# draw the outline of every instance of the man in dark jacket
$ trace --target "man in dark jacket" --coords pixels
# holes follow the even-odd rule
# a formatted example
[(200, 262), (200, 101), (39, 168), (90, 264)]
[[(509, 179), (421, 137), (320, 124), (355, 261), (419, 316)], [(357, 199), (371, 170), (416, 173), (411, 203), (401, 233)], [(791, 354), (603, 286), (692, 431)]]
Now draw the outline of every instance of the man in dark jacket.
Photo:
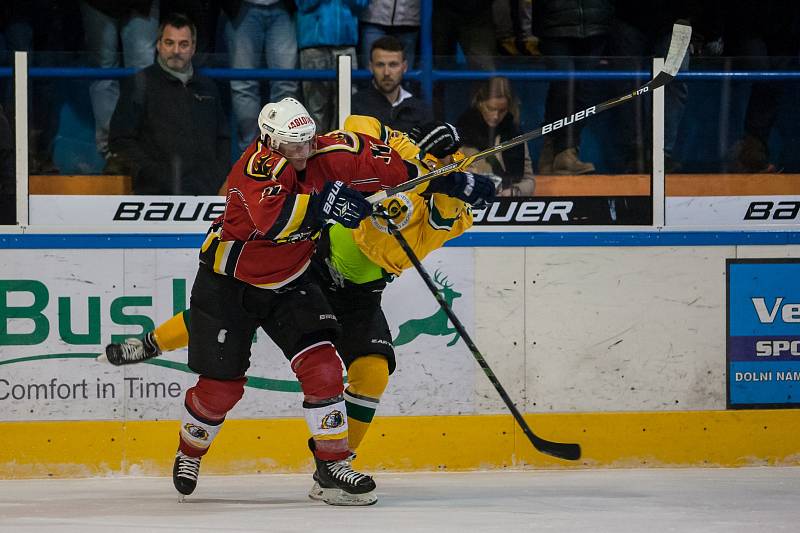
[(368, 88), (359, 92), (353, 100), (353, 114), (371, 116), (393, 129), (407, 131), (431, 120), (432, 113), (428, 105), (422, 100), (414, 96), (402, 87), (403, 77), (408, 68), (403, 45), (397, 38), (387, 35), (375, 41), (371, 47), (369, 64), (373, 77)]
[(110, 149), (129, 167), (133, 178), (133, 186), (135, 194), (212, 195), (217, 193), (229, 170), (230, 154), (230, 136), (216, 85), (209, 79), (194, 73), (192, 63), (196, 42), (196, 31), (192, 22), (182, 15), (169, 15), (161, 24), (157, 46), (157, 62), (139, 72), (123, 85), (121, 97), (112, 119), (110, 133)]

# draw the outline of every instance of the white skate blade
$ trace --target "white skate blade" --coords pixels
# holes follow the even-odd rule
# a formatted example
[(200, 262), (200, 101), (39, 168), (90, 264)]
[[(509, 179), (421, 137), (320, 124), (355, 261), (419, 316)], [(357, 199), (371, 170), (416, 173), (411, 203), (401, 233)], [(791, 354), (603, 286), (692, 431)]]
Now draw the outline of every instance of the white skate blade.
[(177, 503), (182, 504), (180, 503), (185, 503), (186, 499), (186, 495), (182, 494), (179, 494), (178, 498)]
[(352, 494), (337, 488), (320, 488), (321, 495), (320, 499), (326, 504), (336, 506), (366, 506), (375, 504), (378, 501), (374, 491), (362, 494)]
[(322, 488), (320, 487), (319, 483), (315, 481), (314, 485), (308, 494), (309, 498), (316, 501), (323, 501), (323, 496), (324, 492)]
[(102, 353), (96, 357), (96, 361), (101, 362), (109, 362), (109, 361), (104, 351), (103, 353)]

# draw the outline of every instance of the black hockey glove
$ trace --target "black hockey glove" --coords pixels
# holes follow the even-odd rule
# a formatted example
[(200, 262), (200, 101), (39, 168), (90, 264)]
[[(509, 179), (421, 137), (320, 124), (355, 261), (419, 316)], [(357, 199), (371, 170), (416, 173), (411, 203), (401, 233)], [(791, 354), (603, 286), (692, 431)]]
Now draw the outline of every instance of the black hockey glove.
[(475, 174), (468, 172), (453, 172), (449, 174), (433, 180), (426, 191), (442, 193), (452, 197), (460, 199), (468, 203), (477, 208), (481, 208), (491, 203), (495, 197), (495, 183), (489, 176), (480, 174)]
[(350, 229), (357, 228), (361, 221), (372, 213), (372, 206), (359, 192), (347, 187), (341, 180), (332, 182), (327, 182), (320, 193), (312, 197), (312, 206), (319, 220), (323, 221), (330, 220), (337, 222)]
[(455, 153), (462, 144), (461, 136), (455, 126), (446, 122), (436, 121), (413, 127), (409, 133), (409, 137), (420, 149), (421, 155), (428, 154), (440, 159), (448, 155)]

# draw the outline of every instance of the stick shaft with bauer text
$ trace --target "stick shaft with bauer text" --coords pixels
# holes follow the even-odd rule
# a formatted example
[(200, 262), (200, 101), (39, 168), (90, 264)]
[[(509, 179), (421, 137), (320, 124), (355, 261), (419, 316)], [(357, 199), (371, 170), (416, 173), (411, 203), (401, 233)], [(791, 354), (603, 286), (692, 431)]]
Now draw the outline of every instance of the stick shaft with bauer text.
[(691, 36), (691, 26), (676, 23), (673, 27), (673, 32), (669, 50), (662, 70), (646, 84), (631, 92), (587, 108), (571, 115), (545, 125), (537, 129), (513, 138), (458, 161), (449, 164), (405, 182), (395, 187), (374, 194), (367, 198), (373, 205), (389, 196), (412, 189), (418, 185), (450, 172), (463, 170), (469, 167), (474, 162), (548, 134), (564, 126), (600, 113), (611, 108), (648, 93), (667, 84), (676, 76), (687, 50)]

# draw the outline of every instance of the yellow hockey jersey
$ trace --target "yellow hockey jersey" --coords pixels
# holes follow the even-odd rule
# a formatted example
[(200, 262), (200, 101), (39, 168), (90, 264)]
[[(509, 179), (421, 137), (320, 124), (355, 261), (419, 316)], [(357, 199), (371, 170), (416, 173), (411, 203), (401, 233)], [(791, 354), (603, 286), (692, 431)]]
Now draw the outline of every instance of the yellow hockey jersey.
[(417, 158), (419, 153), (419, 149), (408, 137), (405, 133), (386, 127), (377, 119), (373, 117), (360, 115), (350, 115), (345, 119), (344, 130), (357, 132), (372, 136), (381, 140), (397, 151), (404, 160), (413, 160)]
[[(471, 207), (461, 200), (440, 193), (426, 194), (427, 182), (409, 191), (384, 199), (380, 204), (421, 260), (434, 250), (440, 248), (445, 242), (458, 236), (471, 227), (473, 220)], [(363, 220), (358, 228), (353, 231), (353, 240), (365, 256), (391, 274), (398, 275), (404, 270), (413, 266), (409, 258), (389, 232), (386, 220), (376, 215)]]
[[(379, 203), (386, 214), (400, 230), (420, 260), (449, 240), (458, 236), (471, 227), (473, 220), (471, 207), (461, 200), (440, 193), (425, 193), (428, 183), (424, 183), (411, 190), (385, 199)], [(379, 271), (369, 267), (365, 259), (389, 274), (397, 275), (413, 265), (394, 237), (389, 233), (386, 219), (378, 216), (372, 216), (362, 221), (359, 227), (353, 230), (338, 228), (331, 232), (331, 263), (346, 278), (355, 283), (362, 283), (376, 279), (380, 276)], [(361, 132), (382, 139), (408, 161), (417, 161), (419, 150), (405, 134), (383, 126), (378, 120), (371, 117), (352, 115), (345, 121), (345, 130)]]

